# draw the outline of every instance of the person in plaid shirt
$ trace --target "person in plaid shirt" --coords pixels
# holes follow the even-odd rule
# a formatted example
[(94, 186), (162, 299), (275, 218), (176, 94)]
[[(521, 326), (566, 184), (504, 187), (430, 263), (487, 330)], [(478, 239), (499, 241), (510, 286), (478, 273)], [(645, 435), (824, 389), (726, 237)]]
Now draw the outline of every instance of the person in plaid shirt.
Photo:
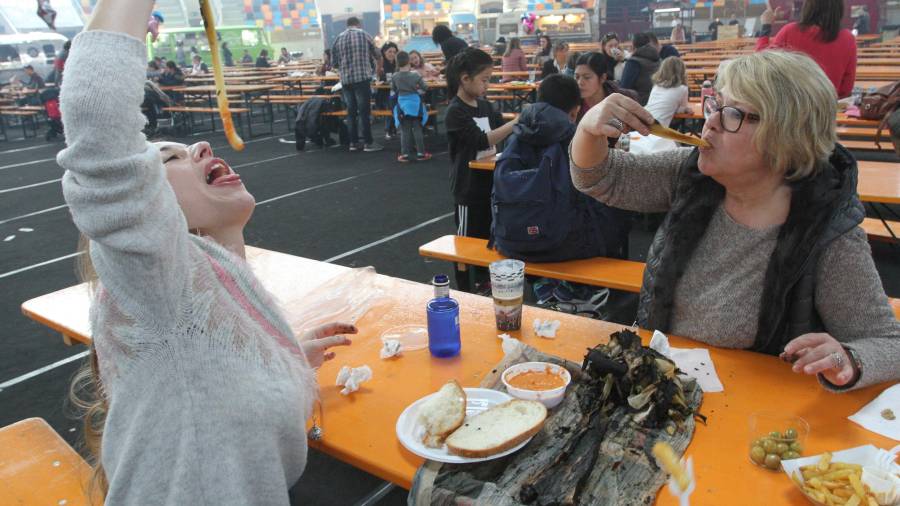
[[(371, 36), (361, 29), (360, 20), (351, 16), (347, 21), (347, 29), (338, 36), (333, 45), (331, 53), (334, 68), (339, 69), (344, 100), (347, 107), (350, 139), (350, 152), (362, 149), (367, 152), (378, 151), (384, 148), (373, 141), (370, 122), (371, 106), (371, 77), (381, 66), (381, 57)], [(362, 122), (362, 135), (365, 145), (359, 143), (358, 121)]]

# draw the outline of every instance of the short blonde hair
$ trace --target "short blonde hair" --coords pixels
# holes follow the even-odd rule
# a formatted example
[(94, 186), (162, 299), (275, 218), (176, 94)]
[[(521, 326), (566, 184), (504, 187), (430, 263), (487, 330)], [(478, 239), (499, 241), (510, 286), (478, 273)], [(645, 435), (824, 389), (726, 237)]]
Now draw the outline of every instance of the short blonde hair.
[(772, 169), (783, 174), (786, 180), (793, 181), (814, 175), (818, 162), (827, 160), (833, 151), (836, 140), (836, 94), (834, 86), (818, 65), (806, 55), (786, 51), (768, 50), (726, 61), (720, 66), (716, 81), (716, 90), (724, 92), (733, 99), (753, 106), (758, 112), (761, 119), (753, 140), (755, 146), (763, 155)]
[(678, 57), (674, 56), (670, 56), (663, 60), (657, 72), (653, 74), (652, 81), (657, 85), (664, 88), (672, 88), (687, 84), (686, 68), (682, 60)]

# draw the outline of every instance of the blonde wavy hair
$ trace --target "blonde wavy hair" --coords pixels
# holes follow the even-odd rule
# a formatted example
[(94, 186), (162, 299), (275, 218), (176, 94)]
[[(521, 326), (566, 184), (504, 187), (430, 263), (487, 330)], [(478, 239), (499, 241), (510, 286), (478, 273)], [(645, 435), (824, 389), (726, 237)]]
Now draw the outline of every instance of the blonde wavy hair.
[(671, 56), (663, 60), (657, 72), (652, 77), (652, 81), (657, 85), (663, 88), (672, 88), (687, 84), (686, 68), (683, 61), (679, 57)]
[[(100, 381), (98, 361), (93, 342), (90, 346), (89, 360), (82, 365), (73, 377), (69, 391), (69, 402), (79, 413), (83, 420), (83, 445), (90, 455), (88, 461), (93, 470), (88, 490), (89, 503), (96, 504), (96, 497), (105, 498), (108, 491), (108, 480), (101, 462), (102, 435), (108, 409), (108, 403)], [(78, 250), (81, 254), (76, 261), (76, 273), (81, 281), (89, 283), (90, 291), (93, 297), (98, 278), (90, 257), (90, 240), (82, 234), (79, 238)]]
[(761, 118), (753, 139), (754, 145), (763, 155), (771, 169), (783, 174), (787, 181), (799, 180), (815, 174), (818, 162), (826, 161), (833, 151), (836, 141), (836, 119), (837, 96), (833, 85), (818, 65), (806, 55), (786, 51), (768, 50), (726, 61), (719, 67), (715, 88), (737, 101), (748, 104), (757, 110)]

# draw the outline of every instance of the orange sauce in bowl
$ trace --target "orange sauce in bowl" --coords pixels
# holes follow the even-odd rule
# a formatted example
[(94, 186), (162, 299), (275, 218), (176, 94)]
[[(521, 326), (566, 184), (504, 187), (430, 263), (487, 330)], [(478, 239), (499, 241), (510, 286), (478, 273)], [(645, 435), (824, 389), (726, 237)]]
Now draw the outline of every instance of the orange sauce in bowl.
[(553, 373), (549, 367), (543, 371), (526, 371), (507, 378), (507, 383), (513, 387), (526, 390), (541, 391), (551, 390), (565, 386), (566, 382), (564, 377), (561, 374)]

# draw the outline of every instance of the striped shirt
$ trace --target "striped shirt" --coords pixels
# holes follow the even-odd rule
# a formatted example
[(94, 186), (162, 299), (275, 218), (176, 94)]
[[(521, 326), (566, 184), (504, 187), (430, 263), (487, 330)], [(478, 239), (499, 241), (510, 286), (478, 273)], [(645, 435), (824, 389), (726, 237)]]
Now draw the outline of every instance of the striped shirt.
[(375, 64), (381, 57), (376, 48), (371, 36), (359, 28), (351, 27), (340, 34), (335, 41), (332, 50), (332, 61), (335, 68), (339, 69), (342, 84), (346, 85), (353, 84), (370, 80), (374, 72)]

